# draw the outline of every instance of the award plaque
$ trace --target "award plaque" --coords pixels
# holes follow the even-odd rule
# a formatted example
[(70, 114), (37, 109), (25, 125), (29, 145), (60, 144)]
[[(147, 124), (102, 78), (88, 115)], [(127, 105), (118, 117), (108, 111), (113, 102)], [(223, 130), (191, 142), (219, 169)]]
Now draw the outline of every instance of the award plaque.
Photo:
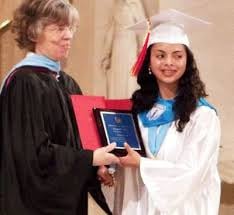
[(145, 156), (145, 150), (143, 145), (142, 140), (136, 115), (129, 110), (120, 110), (108, 109), (94, 108), (93, 110), (94, 114), (101, 140), (105, 146), (113, 142), (117, 143), (113, 153), (119, 156), (123, 156), (127, 154), (124, 145), (125, 142), (129, 144), (131, 148), (132, 148), (140, 154)]

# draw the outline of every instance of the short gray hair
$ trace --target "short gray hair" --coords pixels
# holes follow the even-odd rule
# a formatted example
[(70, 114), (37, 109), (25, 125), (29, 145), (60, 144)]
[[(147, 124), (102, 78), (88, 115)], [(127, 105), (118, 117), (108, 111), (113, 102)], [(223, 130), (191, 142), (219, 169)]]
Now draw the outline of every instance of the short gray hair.
[(20, 48), (25, 49), (29, 51), (34, 51), (35, 47), (35, 42), (38, 36), (46, 25), (52, 24), (67, 25), (73, 27), (77, 27), (79, 20), (79, 14), (77, 9), (66, 0), (24, 0), (22, 4), (15, 10), (14, 15), (12, 26), (12, 32), (16, 35), (15, 39), (17, 43)]

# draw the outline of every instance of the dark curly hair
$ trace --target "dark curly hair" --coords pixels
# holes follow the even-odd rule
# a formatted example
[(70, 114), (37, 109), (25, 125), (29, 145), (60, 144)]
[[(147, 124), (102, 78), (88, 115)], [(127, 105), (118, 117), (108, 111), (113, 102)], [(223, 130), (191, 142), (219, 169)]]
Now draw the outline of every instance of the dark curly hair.
[[(193, 54), (187, 46), (185, 46), (187, 57), (186, 69), (185, 72), (179, 81), (178, 88), (177, 96), (175, 98), (175, 102), (174, 107), (177, 131), (182, 132), (186, 124), (190, 119), (190, 115), (196, 108), (199, 98), (207, 96), (204, 83), (200, 80), (199, 72)], [(159, 90), (155, 75), (149, 75), (148, 69), (150, 61), (150, 56), (152, 45), (148, 49), (142, 66), (139, 72), (137, 79), (138, 84), (140, 85), (140, 89), (135, 91), (132, 96), (133, 106), (133, 112), (138, 113), (151, 109), (153, 107), (155, 100), (159, 94)]]
[(77, 25), (79, 19), (79, 15), (77, 10), (66, 0), (24, 0), (24, 2), (15, 10), (13, 15), (12, 32), (16, 35), (15, 39), (19, 47), (20, 48), (25, 49), (29, 51), (34, 51), (35, 47), (36, 40), (38, 36), (42, 31), (44, 27), (50, 24), (68, 25), (70, 26)]

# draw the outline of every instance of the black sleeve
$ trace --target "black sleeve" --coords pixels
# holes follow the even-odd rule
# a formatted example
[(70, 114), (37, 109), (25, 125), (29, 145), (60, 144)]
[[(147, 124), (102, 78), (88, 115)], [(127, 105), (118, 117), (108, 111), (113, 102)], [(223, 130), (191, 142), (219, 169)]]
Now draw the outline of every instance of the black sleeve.
[(63, 85), (65, 89), (70, 95), (73, 94), (82, 94), (81, 88), (80, 87), (76, 81), (70, 76), (64, 72), (62, 70), (61, 72), (61, 76), (60, 74), (59, 82)]
[[(51, 107), (46, 108), (43, 97), (47, 94), (46, 90), (45, 83), (38, 82), (38, 77), (27, 76), (27, 78), (23, 77), (13, 78), (7, 89), (5, 88), (1, 95), (0, 109), (1, 113), (1, 176), (2, 180), (0, 185), (2, 198), (1, 203), (2, 210), (12, 215), (19, 214), (31, 215), (38, 214), (74, 214), (82, 197), (83, 188), (93, 173), (92, 161), (94, 152), (86, 150), (78, 150), (70, 145), (54, 140), (49, 127), (53, 124), (67, 123), (60, 119), (60, 115), (64, 112), (64, 106), (63, 99), (53, 100), (58, 95), (51, 96)], [(72, 135), (62, 129), (58, 130), (62, 139), (71, 139)], [(54, 115), (49, 119), (46, 118), (46, 112), (54, 112)], [(61, 101), (60, 106), (52, 104)], [(69, 116), (63, 115), (65, 120)]]
[[(106, 214), (111, 215), (112, 213), (109, 208), (104, 195), (101, 188), (101, 184), (97, 177), (96, 171), (94, 171), (90, 181), (89, 182), (87, 189), (90, 194), (96, 202), (106, 213)], [(70, 94), (82, 94), (81, 90), (79, 86), (74, 79), (73, 79), (68, 75), (62, 71), (60, 79), (61, 83), (65, 86), (65, 88), (69, 93)]]

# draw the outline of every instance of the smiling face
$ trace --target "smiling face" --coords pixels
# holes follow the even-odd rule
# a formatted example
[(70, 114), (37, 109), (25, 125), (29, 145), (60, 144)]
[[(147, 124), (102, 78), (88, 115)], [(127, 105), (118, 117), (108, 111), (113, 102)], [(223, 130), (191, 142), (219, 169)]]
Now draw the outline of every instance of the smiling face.
[(179, 44), (157, 43), (152, 46), (150, 57), (150, 67), (157, 80), (159, 88), (159, 90), (162, 86), (175, 90), (175, 94), (177, 89), (179, 79), (181, 78), (184, 73), (186, 68), (187, 56), (185, 48), (185, 46), (181, 44), (180, 44)]
[(57, 61), (63, 60), (64, 59), (68, 57), (69, 50), (71, 45), (71, 41), (73, 37), (74, 31), (73, 29), (68, 26), (64, 25), (52, 24), (48, 24), (50, 25), (45, 26), (41, 33), (39, 34), (35, 44), (35, 52), (38, 54), (46, 56), (51, 59)]

